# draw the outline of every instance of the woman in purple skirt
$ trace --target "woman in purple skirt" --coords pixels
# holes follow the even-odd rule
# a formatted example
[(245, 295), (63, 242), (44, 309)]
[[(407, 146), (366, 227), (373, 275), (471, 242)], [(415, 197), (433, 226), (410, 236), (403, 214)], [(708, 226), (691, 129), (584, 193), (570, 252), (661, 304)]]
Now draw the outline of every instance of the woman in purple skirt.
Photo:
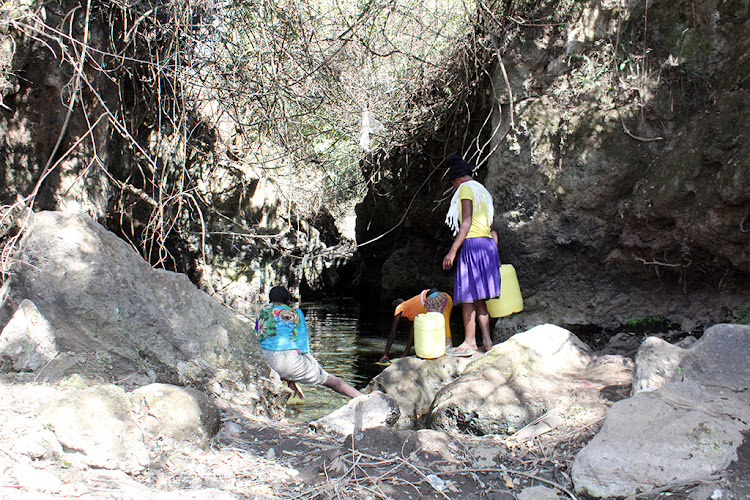
[(488, 313), (485, 300), (500, 296), (500, 264), (497, 233), (493, 228), (494, 209), (491, 194), (478, 182), (472, 179), (472, 167), (456, 153), (447, 158), (450, 180), (456, 191), (452, 199), (445, 223), (454, 231), (455, 238), (450, 250), (443, 260), (443, 269), (451, 268), (458, 254), (453, 298), (455, 304), (461, 304), (465, 335), (465, 341), (455, 349), (457, 353), (464, 353), (478, 350), (476, 339), (476, 326), (478, 322), (481, 330), (484, 351), (492, 347)]

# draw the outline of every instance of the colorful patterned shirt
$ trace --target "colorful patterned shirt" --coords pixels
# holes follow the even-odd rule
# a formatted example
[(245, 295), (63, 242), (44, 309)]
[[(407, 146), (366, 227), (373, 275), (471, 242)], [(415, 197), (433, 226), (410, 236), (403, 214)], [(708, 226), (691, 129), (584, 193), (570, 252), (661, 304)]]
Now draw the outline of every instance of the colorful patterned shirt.
[(275, 351), (288, 350), (298, 350), (302, 353), (310, 352), (309, 343), (309, 336), (305, 318), (301, 310), (282, 304), (271, 304), (261, 310), (256, 320), (255, 330), (258, 334), (258, 338), (263, 349)]

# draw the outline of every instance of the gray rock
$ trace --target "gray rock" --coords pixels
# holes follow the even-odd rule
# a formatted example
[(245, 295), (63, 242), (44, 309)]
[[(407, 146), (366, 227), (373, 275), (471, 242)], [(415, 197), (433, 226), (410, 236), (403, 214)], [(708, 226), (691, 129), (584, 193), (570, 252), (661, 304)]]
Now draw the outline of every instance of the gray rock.
[(201, 392), (191, 388), (185, 388), (164, 384), (151, 384), (133, 391), (130, 395), (133, 411), (140, 426), (151, 438), (178, 444), (191, 443), (200, 447), (205, 447), (213, 436), (217, 434), (220, 426), (220, 416), (218, 408)]
[(54, 433), (48, 429), (39, 429), (37, 430), (27, 431), (27, 433), (19, 437), (14, 443), (12, 447), (13, 452), (26, 456), (33, 460), (43, 460), (58, 459), (63, 457), (64, 453), (61, 445)]
[(111, 385), (81, 389), (74, 388), (67, 391), (44, 405), (39, 414), (41, 420), (46, 427), (52, 430), (65, 451), (72, 455), (72, 460), (77, 460), (94, 467), (132, 471), (138, 470), (149, 463), (149, 454), (140, 429), (131, 418), (131, 404), (125, 392), (119, 387)]
[(636, 357), (636, 376), (634, 382), (634, 393), (652, 390), (666, 383), (683, 380), (692, 380), (710, 390), (730, 390), (750, 404), (748, 392), (750, 388), (750, 366), (747, 362), (747, 353), (750, 349), (750, 325), (719, 324), (708, 328), (700, 339), (686, 349), (675, 346), (654, 338), (648, 338), (640, 348)]
[(263, 356), (249, 320), (229, 310), (218, 301), (197, 289), (185, 275), (154, 269), (123, 241), (85, 215), (65, 215), (54, 211), (32, 214), (15, 260), (20, 263), (12, 271), (10, 294), (13, 303), (32, 300), (48, 323), (58, 350), (65, 353), (43, 367), (40, 376), (55, 381), (76, 372), (96, 382), (120, 381), (125, 388), (134, 388), (156, 382), (194, 386), (226, 403), (243, 407), (250, 413), (276, 417), (283, 416), (283, 405), (289, 394), (274, 375)]
[[(514, 434), (543, 417), (553, 414), (570, 424), (586, 425), (595, 419), (603, 417), (612, 401), (620, 399), (629, 391), (632, 378), (632, 366), (628, 360), (619, 356), (598, 357), (570, 331), (551, 325), (541, 325), (497, 345), (486, 354), (468, 365), (461, 376), (441, 389), (436, 395), (430, 410), (429, 423), (431, 428), (453, 433), (488, 434)], [(549, 420), (561, 422), (559, 418)]]
[(654, 390), (668, 383), (683, 380), (682, 375), (678, 368), (679, 364), (684, 356), (685, 350), (656, 337), (647, 337), (638, 349), (635, 359), (635, 370), (633, 386), (633, 393), (636, 394), (642, 391)]
[(363, 392), (379, 390), (394, 398), (400, 408), (400, 418), (393, 427), (401, 429), (408, 429), (425, 427), (430, 408), (435, 396), (440, 389), (460, 376), (465, 368), (470, 362), (479, 358), (480, 354), (475, 354), (470, 357), (460, 357), (444, 356), (434, 359), (427, 360), (413, 356), (397, 359), (370, 382)]
[(572, 468), (572, 476), (577, 492), (597, 497), (625, 496), (676, 482), (706, 478), (723, 470), (737, 457), (736, 451), (743, 441), (742, 432), (750, 428), (750, 406), (731, 394), (717, 395), (706, 391), (694, 382), (679, 382), (663, 386), (653, 391), (643, 391), (633, 397), (614, 404), (608, 414), (601, 430), (587, 446), (577, 455)]
[(725, 388), (745, 397), (750, 404), (750, 397), (747, 393), (750, 388), (750, 365), (746, 354), (750, 351), (750, 325), (718, 324), (707, 329), (702, 337), (686, 351), (684, 358), (679, 365), (686, 380), (693, 380), (707, 388)]
[(30, 300), (23, 300), (16, 311), (0, 334), (0, 366), (6, 365), (6, 369), (14, 371), (34, 371), (44, 366), (56, 356), (58, 352), (52, 327)]
[(344, 436), (357, 433), (363, 430), (381, 426), (393, 426), (398, 419), (400, 413), (398, 405), (391, 396), (378, 392), (367, 394), (352, 399), (349, 403), (326, 416), (310, 423), (310, 428), (319, 432), (331, 432), (340, 434)]

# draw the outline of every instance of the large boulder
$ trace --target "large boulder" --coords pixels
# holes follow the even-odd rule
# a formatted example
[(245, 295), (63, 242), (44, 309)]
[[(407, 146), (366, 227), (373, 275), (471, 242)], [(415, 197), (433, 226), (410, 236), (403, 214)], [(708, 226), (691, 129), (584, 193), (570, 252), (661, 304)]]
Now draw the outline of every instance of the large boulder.
[(587, 446), (576, 456), (572, 469), (572, 477), (577, 492), (597, 497), (622, 497), (674, 483), (705, 479), (726, 469), (737, 456), (737, 450), (743, 442), (743, 435), (750, 427), (750, 406), (731, 393), (720, 395), (710, 393), (694, 382), (678, 382), (663, 386), (653, 391), (643, 391), (633, 397), (614, 404), (608, 414), (601, 430)]
[(175, 386), (167, 384), (151, 384), (133, 391), (130, 396), (134, 414), (140, 425), (149, 437), (165, 442), (176, 443), (178, 447), (188, 443), (204, 448), (211, 438), (216, 435), (220, 427), (220, 414), (218, 409), (206, 395), (195, 389)]
[(73, 388), (54, 398), (43, 406), (39, 413), (42, 424), (53, 432), (67, 454), (66, 459), (74, 463), (78, 462), (94, 467), (132, 471), (138, 470), (149, 464), (149, 453), (140, 428), (131, 417), (131, 403), (124, 390), (114, 385), (105, 385), (88, 388)]
[(555, 425), (588, 425), (603, 417), (612, 402), (621, 399), (629, 394), (632, 377), (632, 362), (620, 356), (596, 356), (594, 352), (569, 331), (553, 325), (540, 325), (497, 345), (482, 357), (468, 365), (461, 376), (441, 389), (436, 395), (430, 410), (429, 423), (431, 428), (454, 433), (487, 434), (515, 434), (543, 417), (556, 416)]
[[(157, 382), (196, 387), (221, 402), (244, 407), (250, 413), (278, 417), (283, 416), (283, 405), (289, 394), (265, 361), (250, 321), (196, 288), (185, 275), (152, 268), (133, 248), (85, 215), (67, 215), (55, 212), (39, 212), (31, 215), (14, 262), (10, 284), (10, 301), (16, 305), (31, 300), (48, 325), (45, 329), (59, 354), (41, 366), (35, 361), (24, 369), (38, 369), (40, 377), (55, 380), (77, 373), (100, 382), (118, 381), (124, 388), (134, 388)], [(32, 309), (26, 302), (21, 314), (26, 317)]]
[(750, 427), (750, 373), (746, 354), (750, 346), (750, 325), (718, 324), (707, 329), (701, 339), (687, 348), (676, 346), (655, 337), (647, 338), (638, 350), (632, 398), (613, 405), (600, 432), (576, 457), (573, 467), (573, 478), (577, 491), (598, 497), (623, 496), (677, 482), (705, 478), (726, 470), (730, 464), (738, 459), (739, 450)]
[(444, 356), (434, 359), (424, 359), (413, 356), (398, 359), (374, 378), (362, 392), (366, 393), (377, 390), (384, 392), (393, 398), (398, 404), (400, 411), (400, 418), (393, 426), (399, 429), (425, 428), (430, 407), (437, 393), (440, 389), (460, 376), (465, 368), (470, 362), (479, 358), (480, 354), (475, 353), (470, 357), (460, 357)]
[(26, 435), (17, 444), (16, 449), (33, 458), (54, 458), (64, 461), (101, 468), (135, 471), (147, 466), (153, 457), (166, 449), (193, 449), (197, 446), (205, 448), (221, 427), (219, 410), (205, 395), (194, 389), (162, 384), (152, 384), (127, 393), (115, 384), (70, 387), (55, 395), (41, 406), (39, 413), (40, 429), (28, 428)]
[(653, 390), (667, 383), (685, 380), (694, 381), (707, 388), (731, 391), (750, 404), (748, 392), (750, 388), (750, 366), (747, 362), (747, 353), (750, 349), (750, 325), (720, 324), (708, 328), (699, 340), (686, 349), (668, 343), (653, 337), (646, 339), (636, 355), (636, 369), (633, 389), (635, 393)]

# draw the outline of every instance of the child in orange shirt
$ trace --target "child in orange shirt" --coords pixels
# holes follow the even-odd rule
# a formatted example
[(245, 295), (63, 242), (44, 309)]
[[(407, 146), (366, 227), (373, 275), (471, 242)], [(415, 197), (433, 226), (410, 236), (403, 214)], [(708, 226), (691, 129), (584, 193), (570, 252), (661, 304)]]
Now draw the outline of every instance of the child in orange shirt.
[[(390, 349), (395, 339), (401, 319), (405, 318), (413, 322), (417, 315), (428, 312), (438, 312), (444, 315), (445, 321), (445, 338), (447, 347), (452, 347), (450, 328), (449, 323), (453, 304), (451, 296), (447, 293), (439, 291), (435, 288), (424, 290), (418, 295), (408, 300), (396, 299), (392, 304), (394, 318), (384, 353), (378, 363), (385, 364), (390, 363), (389, 356)], [(413, 344), (414, 334), (414, 328), (412, 324), (407, 342), (406, 347), (401, 357), (407, 356), (411, 350)]]

